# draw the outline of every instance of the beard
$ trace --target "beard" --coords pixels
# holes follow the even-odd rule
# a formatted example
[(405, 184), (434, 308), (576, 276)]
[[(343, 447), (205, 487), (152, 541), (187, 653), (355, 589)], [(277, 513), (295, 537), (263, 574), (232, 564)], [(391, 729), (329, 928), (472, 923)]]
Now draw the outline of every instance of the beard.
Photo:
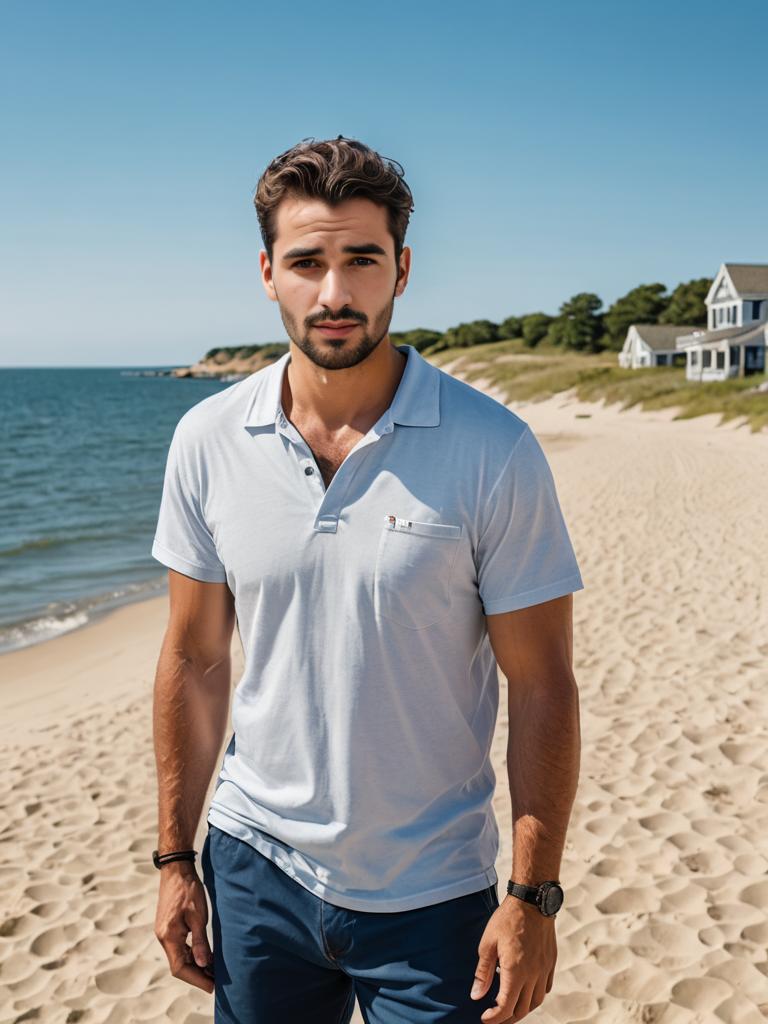
[[(367, 358), (387, 336), (393, 313), (395, 296), (394, 292), (386, 306), (374, 316), (372, 324), (368, 328), (368, 316), (345, 307), (336, 314), (318, 314), (305, 320), (300, 330), (295, 317), (278, 301), (282, 321), (289, 338), (314, 364), (327, 370), (338, 370), (353, 367)], [(349, 336), (336, 339), (327, 337), (319, 344), (312, 341), (309, 334), (312, 325), (322, 321), (353, 321), (363, 324), (362, 335), (355, 341)]]

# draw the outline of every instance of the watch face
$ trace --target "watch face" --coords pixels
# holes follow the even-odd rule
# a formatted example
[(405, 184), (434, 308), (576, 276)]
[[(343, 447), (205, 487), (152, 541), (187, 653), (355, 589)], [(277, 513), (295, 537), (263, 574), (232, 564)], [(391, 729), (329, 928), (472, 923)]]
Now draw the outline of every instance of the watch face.
[(547, 916), (555, 915), (559, 910), (563, 902), (563, 892), (561, 887), (554, 883), (548, 885), (543, 895), (542, 907)]

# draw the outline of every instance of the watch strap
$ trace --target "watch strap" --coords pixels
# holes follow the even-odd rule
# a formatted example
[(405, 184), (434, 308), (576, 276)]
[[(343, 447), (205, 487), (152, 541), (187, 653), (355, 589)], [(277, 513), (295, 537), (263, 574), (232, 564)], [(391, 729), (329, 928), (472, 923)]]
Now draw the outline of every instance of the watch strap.
[(507, 890), (508, 894), (516, 896), (527, 902), (537, 904), (537, 898), (539, 890), (539, 886), (531, 886), (509, 880), (507, 884)]

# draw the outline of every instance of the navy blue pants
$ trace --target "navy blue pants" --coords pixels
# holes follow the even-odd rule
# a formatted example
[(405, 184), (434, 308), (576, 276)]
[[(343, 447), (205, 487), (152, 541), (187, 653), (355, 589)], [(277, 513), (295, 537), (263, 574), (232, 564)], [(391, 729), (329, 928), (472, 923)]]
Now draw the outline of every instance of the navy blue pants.
[(478, 945), (489, 918), (499, 904), (495, 885), (474, 893), (421, 908), (398, 912), (357, 911), (336, 906), (313, 894), (255, 848), (210, 824), (201, 854), (204, 884), (211, 902), (215, 985), (215, 1024), (290, 1024), (304, 1020), (319, 1024), (347, 1024), (353, 1013), (356, 996), (366, 1024), (431, 1024), (435, 1022), (477, 1024), (484, 1009), (494, 1006), (500, 977), (497, 972), (485, 997), (474, 1001), (469, 996), (478, 959)]

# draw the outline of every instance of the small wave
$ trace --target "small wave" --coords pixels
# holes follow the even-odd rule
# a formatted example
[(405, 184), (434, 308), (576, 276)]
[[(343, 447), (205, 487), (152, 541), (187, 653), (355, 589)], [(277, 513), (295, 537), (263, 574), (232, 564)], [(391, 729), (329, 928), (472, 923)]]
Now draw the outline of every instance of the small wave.
[(0, 631), (0, 652), (6, 652), (30, 646), (69, 632), (86, 624), (89, 619), (88, 613), (83, 610), (70, 615), (62, 616), (44, 616), (26, 623), (11, 627)]
[(58, 537), (43, 537), (27, 541), (12, 547), (0, 549), (0, 558), (6, 558), (15, 557), (36, 550), (67, 546), (80, 543), (89, 543), (94, 541), (105, 542), (116, 540), (120, 541), (125, 539), (123, 534), (93, 532), (77, 534), (73, 533)]
[(165, 589), (167, 583), (165, 575), (145, 581), (119, 586), (97, 596), (74, 602), (51, 603), (36, 617), (0, 628), (0, 653), (6, 653), (46, 641), (84, 626), (94, 619), (121, 606), (158, 595)]

